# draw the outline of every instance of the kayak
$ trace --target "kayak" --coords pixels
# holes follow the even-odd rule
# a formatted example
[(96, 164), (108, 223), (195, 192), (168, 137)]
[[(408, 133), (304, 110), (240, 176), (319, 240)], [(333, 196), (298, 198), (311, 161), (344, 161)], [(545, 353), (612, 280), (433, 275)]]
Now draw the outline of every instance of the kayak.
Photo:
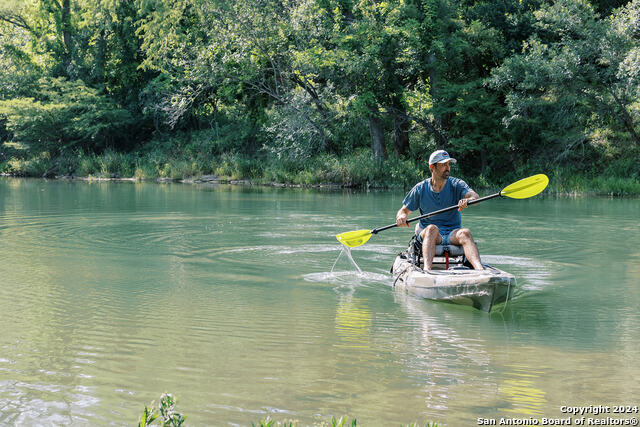
[[(436, 256), (432, 265), (432, 270), (427, 271), (423, 270), (410, 249), (401, 253), (396, 257), (392, 269), (394, 287), (426, 299), (472, 306), (477, 309), (488, 312), (497, 304), (508, 301), (512, 296), (516, 282), (515, 277), (509, 273), (483, 263), (484, 270), (474, 270), (466, 261), (462, 247), (451, 245), (445, 249), (439, 245), (436, 248)], [(456, 257), (450, 260), (450, 256)]]

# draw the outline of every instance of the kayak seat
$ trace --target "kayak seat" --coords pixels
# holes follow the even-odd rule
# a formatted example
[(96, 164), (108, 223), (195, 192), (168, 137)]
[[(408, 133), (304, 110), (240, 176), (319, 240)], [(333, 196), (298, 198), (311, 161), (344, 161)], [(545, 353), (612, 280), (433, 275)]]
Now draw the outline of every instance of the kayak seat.
[[(445, 252), (449, 252), (449, 256), (464, 256), (464, 250), (462, 246), (450, 244), (448, 245), (436, 245), (436, 249), (435, 256), (445, 256)], [(421, 245), (417, 241), (417, 237), (415, 234), (412, 242), (417, 246), (421, 254)], [(413, 231), (417, 234), (420, 229), (420, 225), (421, 224), (417, 223)]]
[[(451, 245), (436, 245), (436, 248), (433, 261), (433, 265), (442, 265), (448, 269), (450, 264), (457, 265), (463, 265), (468, 263), (462, 246), (455, 245), (449, 244)], [(415, 234), (411, 239), (407, 253), (407, 258), (415, 265), (419, 267), (422, 265), (422, 246), (420, 242), (419, 243)]]
[(445, 252), (449, 252), (449, 256), (457, 256), (464, 255), (464, 250), (462, 246), (454, 245), (449, 245), (445, 246), (441, 245), (436, 245), (435, 257), (436, 256), (444, 256)]

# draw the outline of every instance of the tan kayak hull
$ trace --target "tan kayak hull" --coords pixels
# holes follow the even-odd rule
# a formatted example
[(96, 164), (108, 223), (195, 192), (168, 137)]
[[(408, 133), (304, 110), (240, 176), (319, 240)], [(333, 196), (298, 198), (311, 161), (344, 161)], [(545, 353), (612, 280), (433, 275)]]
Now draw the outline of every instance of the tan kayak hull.
[(486, 264), (484, 270), (475, 270), (464, 267), (453, 267), (448, 270), (432, 270), (427, 272), (412, 264), (403, 255), (398, 255), (392, 267), (393, 279), (395, 288), (418, 296), (427, 299), (472, 306), (480, 310), (488, 312), (496, 305), (511, 299), (516, 283), (515, 277), (509, 273), (503, 271)]

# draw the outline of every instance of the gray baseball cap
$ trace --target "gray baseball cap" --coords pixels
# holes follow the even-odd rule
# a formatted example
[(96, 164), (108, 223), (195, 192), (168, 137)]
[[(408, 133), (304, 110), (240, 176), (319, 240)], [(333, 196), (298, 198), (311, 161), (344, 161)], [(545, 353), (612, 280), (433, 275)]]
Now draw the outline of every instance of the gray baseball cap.
[(457, 161), (456, 159), (450, 157), (448, 153), (444, 150), (435, 150), (430, 156), (429, 161), (429, 165), (431, 165), (437, 163), (443, 163), (450, 162), (454, 164), (458, 162)]

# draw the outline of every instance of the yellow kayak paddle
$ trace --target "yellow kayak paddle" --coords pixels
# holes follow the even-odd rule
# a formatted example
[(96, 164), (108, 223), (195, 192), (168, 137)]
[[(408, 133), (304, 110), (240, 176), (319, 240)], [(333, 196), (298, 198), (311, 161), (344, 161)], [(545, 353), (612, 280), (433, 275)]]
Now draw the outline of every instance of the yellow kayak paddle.
[[(549, 180), (547, 176), (543, 174), (538, 174), (520, 180), (509, 185), (497, 193), (474, 200), (469, 201), (467, 205), (470, 205), (501, 196), (516, 199), (525, 199), (537, 195), (547, 187)], [(350, 248), (361, 246), (369, 240), (372, 235), (384, 230), (398, 226), (397, 223), (371, 230), (361, 230), (351, 231), (336, 235), (337, 240), (346, 246)], [(441, 214), (458, 208), (459, 206), (455, 205), (450, 207), (425, 214), (419, 216), (408, 220), (407, 223)]]

